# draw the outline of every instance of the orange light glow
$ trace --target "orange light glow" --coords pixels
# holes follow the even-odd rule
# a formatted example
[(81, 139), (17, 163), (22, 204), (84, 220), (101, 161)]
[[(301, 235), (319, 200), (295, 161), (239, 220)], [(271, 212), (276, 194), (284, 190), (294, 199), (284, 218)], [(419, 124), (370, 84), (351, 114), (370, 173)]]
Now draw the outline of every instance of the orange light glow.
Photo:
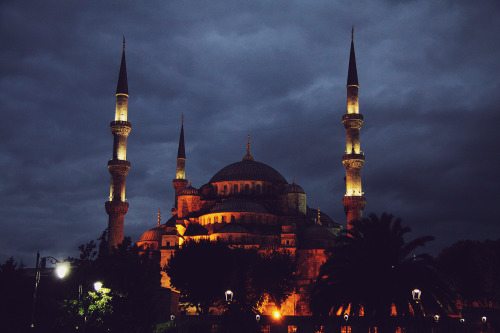
[(278, 311), (275, 311), (273, 314), (273, 315), (275, 319), (279, 319), (281, 315)]

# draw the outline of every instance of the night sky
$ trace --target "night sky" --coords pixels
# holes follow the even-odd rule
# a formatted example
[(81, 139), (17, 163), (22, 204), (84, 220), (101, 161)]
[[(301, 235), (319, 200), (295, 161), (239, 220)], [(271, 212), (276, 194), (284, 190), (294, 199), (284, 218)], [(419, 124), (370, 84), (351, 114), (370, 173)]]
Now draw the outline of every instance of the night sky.
[(498, 212), (500, 93), (500, 1), (492, 1), (38, 1), (3, 1), (0, 5), (0, 107), (2, 118), (0, 125), (0, 262), (11, 256), (33, 268), (37, 250), (56, 257), (77, 256), (77, 246), (97, 238), (107, 226), (108, 217), (103, 206), (109, 195), (110, 176), (106, 164), (111, 157), (113, 137), (108, 124), (114, 119), (115, 93), (122, 49), (122, 35), (126, 36), (126, 52), (130, 98), (128, 119), (132, 123), (127, 159), (132, 163), (125, 188), (130, 208), (125, 218), (125, 234), (137, 241), (142, 233), (156, 225), (159, 207), (164, 223), (171, 215), (177, 149), (182, 112), (185, 120), (186, 176), (196, 188), (206, 183), (220, 168), (242, 159), (246, 152), (247, 135), (251, 136), (251, 153), (256, 160), (272, 166), (291, 182), (294, 176), (306, 192), (308, 205), (329, 214), (336, 222), (346, 225), (342, 204), (345, 170), (340, 160), (345, 148), (345, 130), (340, 119), (346, 111), (346, 84), (351, 27), (355, 26), (354, 38), (360, 88), (360, 109), (365, 121), (361, 131), (361, 147), (367, 157), (362, 173), (363, 189), (368, 200), (365, 214), (391, 212), (412, 229), (407, 239), (430, 234), (437, 238), (424, 249), (435, 256), (443, 248), (460, 239), (498, 239), (500, 232)]

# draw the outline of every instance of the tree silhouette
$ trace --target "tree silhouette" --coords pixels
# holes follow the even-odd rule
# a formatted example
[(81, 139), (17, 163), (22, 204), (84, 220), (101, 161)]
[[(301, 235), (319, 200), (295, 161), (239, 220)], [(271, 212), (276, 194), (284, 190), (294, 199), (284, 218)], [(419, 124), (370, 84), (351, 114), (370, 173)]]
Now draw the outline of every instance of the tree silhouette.
[[(366, 219), (353, 223), (353, 229), (343, 230), (338, 237), (334, 246), (328, 250), (329, 257), (321, 268), (317, 281), (312, 287), (311, 298), (311, 308), (314, 313), (320, 315), (342, 315), (357, 316), (362, 315), (369, 326), (382, 326), (390, 321), (391, 315), (406, 316), (445, 313), (453, 309), (453, 297), (433, 267), (432, 258), (426, 254), (414, 254), (415, 250), (434, 238), (428, 235), (405, 243), (404, 235), (410, 232), (410, 228), (402, 226), (400, 217), (394, 220), (392, 215), (383, 213), (380, 218), (373, 214)], [(422, 291), (421, 301), (417, 304), (413, 301), (411, 291), (416, 288)]]

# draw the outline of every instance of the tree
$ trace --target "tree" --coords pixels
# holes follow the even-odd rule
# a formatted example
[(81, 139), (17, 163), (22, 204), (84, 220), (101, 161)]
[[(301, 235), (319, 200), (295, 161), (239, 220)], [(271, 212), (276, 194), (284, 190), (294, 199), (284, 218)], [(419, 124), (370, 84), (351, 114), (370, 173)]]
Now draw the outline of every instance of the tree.
[[(110, 253), (104, 243), (106, 234), (102, 234), (98, 252), (96, 248), (97, 244), (93, 241), (79, 247), (81, 253), (79, 259), (72, 258), (74, 269), (67, 282), (72, 285), (71, 289), (76, 291), (81, 284), (83, 292), (78, 302), (75, 292), (63, 304), (62, 323), (73, 327), (77, 324), (85, 323), (87, 329), (92, 331), (107, 330), (126, 332), (150, 332), (155, 324), (167, 320), (167, 303), (161, 283), (161, 272), (159, 253), (146, 253), (141, 255), (138, 247), (132, 244), (130, 237), (125, 237), (122, 243)], [(101, 281), (110, 292), (104, 293), (93, 293), (93, 285), (94, 281)]]
[[(314, 314), (325, 315), (345, 314), (357, 316), (362, 313), (370, 326), (380, 326), (389, 321), (391, 314), (395, 310), (398, 316), (418, 315), (439, 313), (443, 314), (453, 309), (454, 304), (452, 295), (433, 267), (432, 258), (426, 254), (412, 255), (416, 249), (434, 238), (430, 236), (421, 237), (406, 243), (403, 236), (411, 231), (409, 227), (402, 227), (400, 218), (394, 220), (392, 215), (383, 213), (380, 219), (373, 213), (366, 219), (353, 223), (353, 228), (341, 232), (332, 248), (328, 250), (329, 257), (321, 268), (317, 281), (312, 288), (311, 307)], [(418, 305), (413, 302), (411, 292), (416, 287), (422, 291), (422, 299)]]
[(497, 253), (500, 253), (500, 239), (495, 241), (488, 240), (483, 242), (468, 240), (463, 240), (455, 243), (451, 246), (442, 250), (437, 259), (438, 269), (443, 274), (453, 290), (459, 295), (461, 303), (470, 307), (474, 301), (481, 307), (489, 307), (491, 302), (499, 304), (500, 300), (500, 258)]
[(226, 290), (230, 288), (231, 269), (233, 264), (233, 259), (230, 249), (226, 244), (219, 242), (211, 242), (207, 240), (201, 240), (198, 242), (186, 242), (182, 247), (176, 250), (164, 270), (170, 278), (171, 285), (180, 293), (180, 301), (196, 308), (198, 314), (208, 314), (209, 308), (221, 300)]
[(12, 332), (17, 331), (21, 331), (23, 327), (28, 327), (28, 323), (31, 318), (33, 295), (34, 279), (30, 279), (25, 275), (23, 270), (19, 268), (13, 257), (10, 257), (5, 263), (0, 265), (0, 321), (4, 330)]
[(224, 307), (224, 292), (228, 289), (233, 290), (235, 297), (230, 310), (245, 315), (255, 312), (267, 294), (278, 306), (292, 293), (294, 286), (294, 263), (289, 253), (285, 252), (271, 251), (262, 255), (254, 249), (230, 248), (227, 244), (220, 242), (211, 242), (207, 240), (201, 240), (197, 242), (190, 242), (183, 244), (182, 248), (177, 249), (165, 268), (173, 287), (180, 292), (180, 300), (197, 309), (199, 314), (208, 314), (210, 307)]
[(269, 297), (276, 305), (280, 309), (283, 302), (293, 293), (295, 286), (295, 280), (294, 276), (295, 268), (295, 262), (288, 251), (278, 251), (274, 250), (266, 253), (261, 256), (257, 268), (257, 273), (254, 277), (254, 283), (260, 291), (268, 295)]

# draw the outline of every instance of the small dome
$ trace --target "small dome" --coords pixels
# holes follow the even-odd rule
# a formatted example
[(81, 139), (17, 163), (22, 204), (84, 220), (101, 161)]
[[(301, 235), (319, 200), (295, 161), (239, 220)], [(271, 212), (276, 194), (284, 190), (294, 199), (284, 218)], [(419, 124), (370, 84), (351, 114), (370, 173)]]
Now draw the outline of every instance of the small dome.
[(183, 189), (179, 192), (179, 196), (186, 195), (195, 195), (199, 196), (199, 190), (195, 188), (190, 185), (189, 186)]
[(141, 242), (144, 241), (161, 241), (161, 239), (163, 232), (164, 227), (163, 226), (159, 226), (159, 227), (154, 228), (146, 231), (141, 237), (139, 241)]
[(327, 228), (318, 224), (315, 224), (305, 229), (302, 235), (300, 247), (306, 249), (326, 249), (331, 247), (334, 243), (335, 239), (335, 235)]
[(290, 193), (296, 193), (305, 194), (305, 192), (302, 187), (296, 184), (294, 179), (292, 184), (286, 185), (284, 191), (285, 194)]
[(268, 213), (267, 209), (259, 203), (251, 201), (238, 199), (233, 199), (231, 200), (226, 200), (221, 203), (216, 204), (210, 211), (209, 213), (215, 213), (236, 212), (245, 212), (264, 213)]
[(304, 234), (303, 233), (304, 238), (310, 241), (327, 240), (333, 240), (335, 239), (335, 235), (330, 231), (326, 228), (318, 224), (315, 224), (305, 229)]

